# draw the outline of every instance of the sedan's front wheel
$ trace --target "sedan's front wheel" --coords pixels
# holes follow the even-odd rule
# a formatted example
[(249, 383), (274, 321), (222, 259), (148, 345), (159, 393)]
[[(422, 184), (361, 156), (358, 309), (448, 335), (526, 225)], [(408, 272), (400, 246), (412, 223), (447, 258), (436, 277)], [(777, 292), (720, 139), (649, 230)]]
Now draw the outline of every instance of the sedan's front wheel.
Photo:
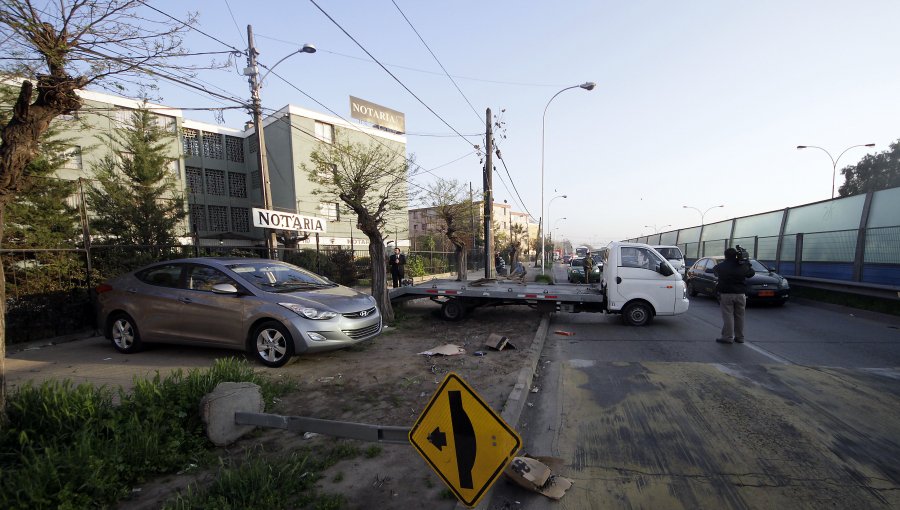
[(294, 353), (294, 344), (291, 335), (283, 325), (274, 321), (268, 321), (259, 325), (252, 336), (250, 344), (251, 351), (259, 362), (269, 367), (280, 367), (287, 363)]
[(142, 343), (137, 326), (133, 318), (124, 312), (116, 314), (111, 318), (108, 335), (112, 340), (115, 349), (122, 353), (128, 354), (140, 351), (142, 348)]

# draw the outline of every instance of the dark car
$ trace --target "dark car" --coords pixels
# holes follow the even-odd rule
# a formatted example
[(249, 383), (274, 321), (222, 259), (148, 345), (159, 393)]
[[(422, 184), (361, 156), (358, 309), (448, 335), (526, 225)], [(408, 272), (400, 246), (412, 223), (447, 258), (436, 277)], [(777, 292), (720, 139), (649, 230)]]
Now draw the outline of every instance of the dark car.
[[(584, 258), (573, 258), (568, 269), (568, 279), (569, 283), (585, 283)], [(599, 283), (602, 277), (602, 266), (596, 263), (596, 258), (591, 274), (591, 283)]]
[[(749, 260), (756, 274), (746, 280), (748, 289), (746, 294), (749, 302), (770, 302), (780, 306), (786, 303), (789, 299), (790, 291), (788, 280), (754, 259)], [(687, 270), (687, 289), (690, 296), (696, 296), (702, 294), (717, 296), (716, 286), (717, 278), (712, 269), (723, 260), (722, 258), (706, 257), (698, 260)]]
[(98, 287), (99, 324), (116, 349), (123, 353), (138, 352), (144, 343), (153, 342), (200, 345), (246, 350), (262, 364), (272, 367), (283, 366), (293, 355), (343, 348), (374, 337), (382, 332), (382, 318), (371, 296), (337, 284), (293, 265), (273, 260), (241, 258), (195, 258), (159, 262), (110, 280)]

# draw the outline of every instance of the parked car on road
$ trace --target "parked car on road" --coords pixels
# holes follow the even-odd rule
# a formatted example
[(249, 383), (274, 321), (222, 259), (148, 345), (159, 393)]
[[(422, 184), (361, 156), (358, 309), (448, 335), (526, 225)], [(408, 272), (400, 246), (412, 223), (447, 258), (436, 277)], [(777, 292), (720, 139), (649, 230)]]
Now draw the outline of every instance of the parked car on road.
[(342, 348), (373, 338), (382, 331), (382, 319), (374, 298), (287, 263), (265, 259), (233, 258), (194, 258), (159, 262), (110, 280), (97, 287), (98, 323), (118, 351), (128, 353), (140, 351), (144, 343), (155, 342), (211, 346), (245, 350), (267, 367), (283, 366), (293, 355)]
[[(573, 258), (568, 269), (568, 279), (569, 283), (585, 283), (584, 257)], [(591, 283), (599, 283), (602, 277), (602, 266), (598, 262), (599, 259), (594, 258), (594, 265), (591, 274)]]
[[(746, 294), (749, 302), (771, 302), (779, 306), (785, 304), (790, 296), (790, 290), (788, 280), (754, 259), (748, 260), (756, 274), (746, 280), (748, 289)], [(717, 278), (713, 271), (714, 267), (724, 259), (710, 256), (697, 260), (687, 272), (687, 286), (688, 294), (693, 297), (701, 293), (712, 296), (717, 296), (716, 288)]]

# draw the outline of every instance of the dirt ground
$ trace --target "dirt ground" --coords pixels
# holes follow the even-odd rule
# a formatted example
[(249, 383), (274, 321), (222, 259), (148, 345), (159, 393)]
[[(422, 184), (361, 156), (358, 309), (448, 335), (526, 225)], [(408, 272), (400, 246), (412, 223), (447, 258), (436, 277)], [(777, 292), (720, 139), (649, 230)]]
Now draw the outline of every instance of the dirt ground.
[[(281, 414), (391, 426), (412, 426), (446, 374), (454, 371), (472, 386), (498, 413), (515, 384), (518, 372), (523, 366), (541, 317), (538, 312), (522, 306), (477, 309), (460, 322), (445, 322), (438, 317), (438, 306), (426, 300), (416, 300), (399, 307), (399, 323), (375, 339), (349, 349), (301, 357), (282, 368), (266, 372), (277, 377), (289, 377), (299, 384), (298, 390), (284, 396), (273, 412)], [(410, 445), (383, 444), (379, 454), (371, 458), (363, 456), (340, 462), (325, 472), (318, 485), (320, 492), (345, 495), (348, 509), (368, 509), (453, 508), (456, 503), (441, 480)], [(302, 434), (279, 430), (266, 430), (223, 450), (223, 455), (234, 455), (247, 448), (254, 448), (266, 455), (281, 455), (297, 448), (338, 441), (325, 435), (303, 440)], [(135, 498), (120, 505), (122, 509), (154, 509), (191, 481), (205, 478), (204, 473), (191, 476), (172, 476), (141, 487)], [(483, 344), (491, 332), (507, 336), (517, 349), (498, 352), (488, 350)], [(465, 349), (466, 354), (454, 356), (425, 356), (418, 353), (446, 343), (453, 343)], [(359, 448), (365, 450), (371, 444), (359, 442)], [(475, 356), (474, 351), (486, 351), (486, 356)]]

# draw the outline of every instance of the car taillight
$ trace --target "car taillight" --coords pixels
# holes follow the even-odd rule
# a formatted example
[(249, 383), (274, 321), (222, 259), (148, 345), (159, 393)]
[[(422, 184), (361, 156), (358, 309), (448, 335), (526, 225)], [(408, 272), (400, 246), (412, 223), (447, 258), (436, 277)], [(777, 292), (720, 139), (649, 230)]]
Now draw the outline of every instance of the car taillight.
[(105, 292), (112, 291), (113, 289), (114, 288), (110, 285), (105, 283), (100, 285), (95, 288), (97, 294), (101, 294)]

